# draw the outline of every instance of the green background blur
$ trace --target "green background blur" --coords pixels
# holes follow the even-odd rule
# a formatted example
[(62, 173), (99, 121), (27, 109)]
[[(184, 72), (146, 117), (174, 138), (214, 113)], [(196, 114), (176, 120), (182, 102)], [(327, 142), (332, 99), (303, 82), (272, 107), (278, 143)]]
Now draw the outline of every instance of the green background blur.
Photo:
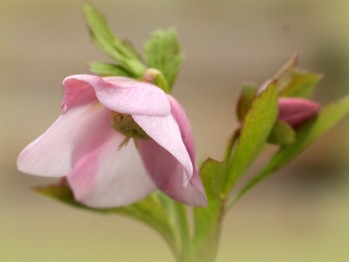
[[(89, 72), (87, 63), (93, 60), (107, 60), (92, 43), (86, 30), (82, 12), (83, 1), (1, 0), (0, 9), (0, 101), (1, 117), (0, 140), (1, 147), (0, 167), (0, 261), (10, 262), (31, 261), (41, 262), (110, 261), (173, 261), (170, 252), (159, 236), (141, 224), (119, 216), (101, 216), (71, 208), (32, 193), (29, 187), (54, 181), (20, 174), (16, 169), (16, 158), (21, 149), (45, 130), (57, 117), (62, 96), (61, 81), (67, 75)], [(139, 49), (152, 30), (173, 26), (177, 28), (186, 58), (177, 82), (174, 94), (184, 105), (193, 124), (198, 150), (198, 160), (203, 161), (208, 155), (220, 159), (227, 140), (237, 122), (234, 111), (241, 84), (248, 80), (260, 84), (275, 73), (296, 50), (301, 54), (300, 67), (313, 71), (324, 73), (325, 77), (317, 90), (316, 100), (325, 104), (347, 93), (348, 79), (348, 2), (344, 0), (306, 0), (282, 1), (278, 0), (188, 1), (152, 0), (98, 1), (91, 1), (105, 13), (115, 31), (133, 41)], [(241, 200), (225, 220), (218, 262), (237, 261), (241, 262), (348, 261), (348, 121), (344, 121), (325, 135), (292, 164), (254, 190)], [(264, 163), (264, 157), (257, 162), (256, 169)]]

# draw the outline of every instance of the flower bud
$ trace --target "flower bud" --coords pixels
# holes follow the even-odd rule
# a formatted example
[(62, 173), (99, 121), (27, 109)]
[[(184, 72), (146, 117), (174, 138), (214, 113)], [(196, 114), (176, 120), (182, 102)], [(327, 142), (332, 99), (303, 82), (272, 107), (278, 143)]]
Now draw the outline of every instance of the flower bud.
[(298, 127), (312, 118), (315, 117), (320, 109), (320, 105), (317, 103), (306, 99), (296, 98), (281, 98), (278, 100), (279, 114), (279, 119), (287, 123), (294, 128)]

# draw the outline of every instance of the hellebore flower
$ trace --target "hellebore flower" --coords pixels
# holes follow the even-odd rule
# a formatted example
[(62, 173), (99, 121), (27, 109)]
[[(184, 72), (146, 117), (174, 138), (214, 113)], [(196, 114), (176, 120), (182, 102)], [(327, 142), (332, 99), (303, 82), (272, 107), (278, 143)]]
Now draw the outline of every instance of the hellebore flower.
[(279, 98), (278, 102), (279, 112), (279, 119), (287, 123), (294, 128), (298, 127), (309, 120), (315, 117), (320, 109), (320, 105), (317, 103), (306, 99), (298, 98)]
[(48, 130), (24, 149), (19, 156), (17, 164), (19, 170), (28, 174), (51, 177), (65, 177), (77, 201), (92, 207), (115, 207), (129, 204), (141, 199), (158, 188), (172, 198), (190, 205), (205, 206), (207, 202), (195, 163), (194, 141), (190, 124), (183, 108), (174, 98), (166, 94), (159, 88), (151, 84), (122, 77), (108, 77), (102, 78), (91, 75), (73, 75), (63, 80), (64, 96), (61, 108), (61, 114)]

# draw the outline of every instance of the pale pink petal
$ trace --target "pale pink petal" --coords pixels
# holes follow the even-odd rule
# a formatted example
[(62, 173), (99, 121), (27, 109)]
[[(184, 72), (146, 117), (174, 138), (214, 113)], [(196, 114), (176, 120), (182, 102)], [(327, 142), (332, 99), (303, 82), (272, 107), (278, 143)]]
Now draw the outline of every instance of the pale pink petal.
[(123, 206), (133, 203), (149, 194), (156, 189), (156, 186), (149, 176), (132, 140), (126, 145), (119, 147), (126, 138), (116, 132), (107, 142), (97, 149), (83, 157), (74, 167), (71, 173), (68, 177), (68, 181), (74, 193), (76, 200), (89, 206), (102, 208)]
[(314, 117), (315, 117), (320, 109), (320, 105), (317, 103), (306, 99), (298, 98), (281, 98), (278, 100), (279, 112), (279, 119), (286, 122), (293, 127), (297, 127)]
[(195, 167), (195, 146), (193, 133), (191, 125), (188, 119), (184, 109), (181, 105), (176, 99), (169, 95), (168, 96), (171, 107), (171, 112), (178, 125), (179, 126), (182, 138), (193, 164)]
[(184, 169), (177, 159), (165, 149), (152, 140), (139, 140), (139, 146), (140, 152), (145, 165), (154, 182), (156, 183), (159, 189), (175, 200), (194, 206), (206, 206), (207, 202), (205, 194), (197, 171), (196, 170), (187, 186), (183, 186), (183, 177)]
[(114, 131), (111, 126), (111, 122), (110, 111), (96, 102), (80, 106), (71, 108), (68, 112), (60, 116), (50, 128), (42, 135), (26, 147), (19, 156), (17, 161), (18, 169), (23, 172), (35, 175), (57, 177), (61, 177), (68, 174), (76, 161), (83, 155), (97, 147), (107, 139)]
[(163, 117), (151, 116), (133, 115), (133, 118), (138, 125), (158, 144), (165, 149), (179, 161), (185, 170), (184, 174), (186, 174), (187, 180), (184, 181), (184, 185), (188, 182), (192, 175), (194, 170), (191, 159), (183, 142), (179, 127), (176, 122), (173, 116), (171, 114)]
[[(71, 77), (68, 77), (63, 80), (64, 97), (61, 106), (62, 113), (65, 113), (70, 107), (82, 105), (97, 100), (95, 93), (95, 91), (90, 84), (86, 81), (79, 80)], [(90, 77), (91, 78), (95, 77), (86, 75), (86, 79)]]
[(184, 109), (180, 103), (172, 96), (168, 95), (169, 101), (170, 101), (172, 114), (176, 121), (180, 129), (182, 139), (185, 145), (191, 159), (194, 169), (194, 175), (191, 179), (191, 183), (201, 192), (205, 195), (205, 191), (200, 178), (196, 163), (195, 154), (195, 146), (194, 137), (191, 125), (189, 120)]
[(74, 75), (67, 78), (66, 80), (74, 79), (77, 81), (82, 81), (94, 88), (98, 100), (106, 107), (116, 112), (128, 114), (136, 114), (156, 116), (163, 116), (170, 113), (170, 105), (166, 94), (159, 88), (151, 84), (138, 81), (122, 77), (111, 77), (101, 78), (97, 76), (89, 75)]

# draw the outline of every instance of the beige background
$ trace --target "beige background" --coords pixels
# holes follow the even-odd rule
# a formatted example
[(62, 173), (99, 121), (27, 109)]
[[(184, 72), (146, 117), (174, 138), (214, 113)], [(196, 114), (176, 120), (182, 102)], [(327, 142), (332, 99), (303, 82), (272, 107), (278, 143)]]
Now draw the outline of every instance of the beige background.
[[(71, 74), (88, 72), (88, 61), (106, 59), (91, 42), (84, 24), (81, 7), (85, 1), (0, 0), (0, 107), (1, 113), (0, 146), (0, 261), (72, 262), (79, 261), (172, 261), (169, 250), (158, 236), (142, 225), (121, 217), (104, 217), (70, 208), (32, 193), (28, 187), (54, 181), (20, 174), (16, 169), (15, 162), (20, 150), (45, 130), (59, 114), (59, 104), (62, 97), (61, 80)], [(278, 0), (224, 1), (164, 1), (138, 0), (118, 1), (91, 1), (106, 13), (112, 26), (120, 36), (129, 38), (141, 49), (141, 44), (152, 30), (172, 26), (177, 28), (186, 57), (174, 94), (184, 105), (192, 122), (196, 137), (199, 162), (210, 156), (220, 159), (226, 142), (236, 123), (234, 109), (241, 83), (248, 80), (260, 84), (269, 77), (297, 50), (301, 56), (300, 67), (326, 74), (317, 92), (316, 99), (325, 104), (347, 93), (348, 77), (348, 4), (346, 0), (310, 0), (282, 1)], [(260, 262), (269, 261), (344, 262), (348, 260), (348, 218), (347, 125), (345, 121), (315, 144), (291, 165), (250, 193), (235, 207), (225, 221), (218, 261)], [(265, 162), (263, 158), (257, 164), (257, 168)]]

